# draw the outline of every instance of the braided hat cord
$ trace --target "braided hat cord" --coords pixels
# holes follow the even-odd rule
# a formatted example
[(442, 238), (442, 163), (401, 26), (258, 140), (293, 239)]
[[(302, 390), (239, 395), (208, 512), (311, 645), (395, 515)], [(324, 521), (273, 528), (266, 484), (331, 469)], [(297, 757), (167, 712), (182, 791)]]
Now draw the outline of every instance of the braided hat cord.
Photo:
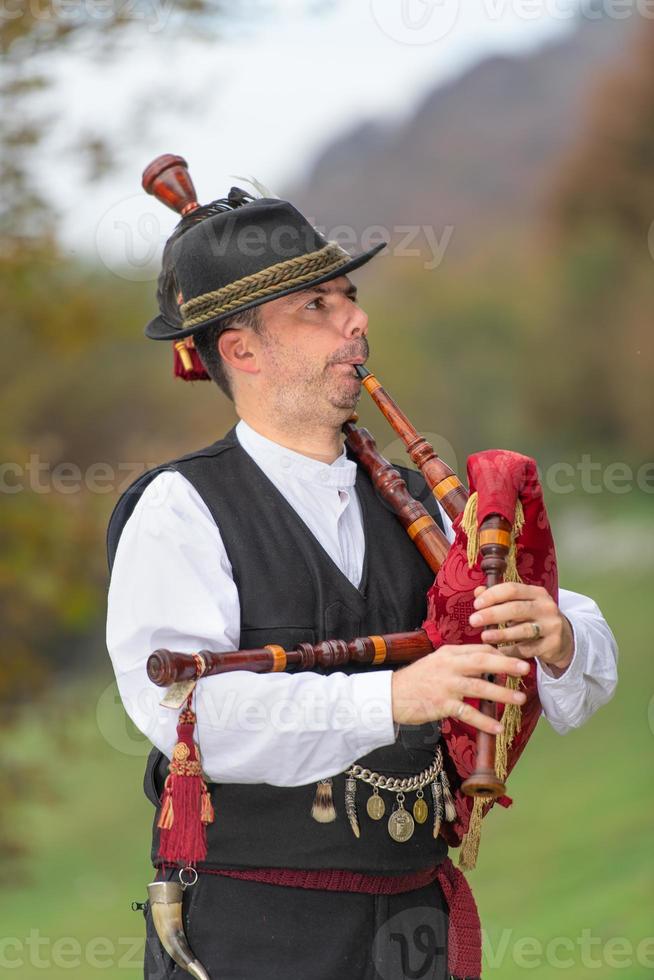
[(320, 275), (328, 274), (351, 259), (351, 255), (334, 243), (330, 243), (318, 251), (283, 261), (208, 293), (193, 298), (182, 304), (180, 310), (183, 317), (182, 329), (199, 326), (215, 317), (235, 310), (254, 301), (275, 295), (281, 286), (284, 290), (301, 285)]

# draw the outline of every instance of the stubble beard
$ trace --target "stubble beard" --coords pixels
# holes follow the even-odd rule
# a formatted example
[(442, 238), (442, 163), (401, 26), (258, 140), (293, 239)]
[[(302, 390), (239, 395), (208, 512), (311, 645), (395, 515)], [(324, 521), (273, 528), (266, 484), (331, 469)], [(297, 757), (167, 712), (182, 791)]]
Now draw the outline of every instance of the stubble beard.
[(358, 403), (361, 392), (361, 385), (351, 367), (351, 376), (346, 374), (344, 368), (336, 367), (330, 362), (318, 370), (314, 361), (307, 358), (300, 360), (295, 353), (290, 356), (278, 347), (269, 346), (270, 362), (277, 382), (271, 394), (270, 409), (285, 426), (295, 426), (299, 420), (321, 424), (334, 425), (337, 429), (347, 420)]
[(359, 400), (361, 392), (361, 384), (356, 380), (356, 388), (354, 382), (349, 382), (349, 378), (347, 383), (351, 385), (351, 391), (341, 390), (333, 395), (331, 399), (331, 403), (333, 407), (341, 412), (352, 412), (356, 406)]

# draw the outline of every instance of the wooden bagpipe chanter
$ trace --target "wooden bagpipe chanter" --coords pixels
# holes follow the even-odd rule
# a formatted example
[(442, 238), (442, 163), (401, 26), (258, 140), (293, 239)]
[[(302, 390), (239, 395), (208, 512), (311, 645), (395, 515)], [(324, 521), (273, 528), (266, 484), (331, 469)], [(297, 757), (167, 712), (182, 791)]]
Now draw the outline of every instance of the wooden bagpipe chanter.
[[(404, 444), (410, 458), (421, 473), (427, 488), (453, 523), (455, 539), (451, 545), (424, 505), (412, 496), (399, 472), (380, 454), (370, 431), (356, 426), (356, 417), (343, 425), (347, 446), (367, 472), (381, 499), (391, 508), (436, 577), (427, 595), (427, 613), (421, 629), (406, 633), (327, 640), (318, 644), (301, 643), (290, 651), (271, 644), (260, 649), (218, 652), (202, 650), (191, 655), (158, 649), (147, 659), (148, 677), (158, 686), (171, 688), (164, 700), (172, 706), (190, 708), (190, 692), (200, 677), (239, 670), (263, 672), (335, 669), (350, 662), (358, 667), (409, 664), (446, 644), (479, 643), (481, 630), (469, 626), (476, 586), (491, 586), (507, 580), (542, 586), (557, 600), (558, 590), (555, 551), (534, 460), (518, 454), (495, 449), (470, 456), (467, 468), (469, 490), (420, 434), (373, 374), (358, 364), (357, 371), (366, 390)], [(473, 867), (482, 816), (496, 800), (506, 804), (505, 783), (540, 715), (534, 661), (529, 674), (519, 682), (528, 697), (523, 705), (507, 704), (502, 717), (503, 731), (497, 738), (449, 716), (440, 724), (450, 782), (455, 792), (457, 820), (442, 826), (449, 844), (456, 846), (465, 838), (460, 864)], [(153, 160), (143, 173), (142, 187), (184, 218), (200, 207), (184, 158), (167, 153)], [(174, 344), (175, 373), (190, 380), (207, 377), (190, 337)], [(189, 725), (185, 726), (182, 711), (181, 723), (192, 764), (199, 764)], [(498, 705), (491, 701), (472, 702), (483, 714), (495, 718)], [(503, 684), (505, 678), (487, 678)]]

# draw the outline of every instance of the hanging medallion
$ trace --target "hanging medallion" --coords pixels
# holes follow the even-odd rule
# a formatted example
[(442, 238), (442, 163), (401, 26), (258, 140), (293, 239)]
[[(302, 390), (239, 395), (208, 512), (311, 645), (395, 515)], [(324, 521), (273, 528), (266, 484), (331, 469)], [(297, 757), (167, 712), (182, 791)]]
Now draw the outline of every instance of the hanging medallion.
[(385, 815), (386, 808), (384, 801), (380, 795), (377, 787), (375, 787), (373, 794), (368, 799), (366, 805), (367, 812), (370, 818), (374, 820), (379, 820)]
[(398, 809), (393, 812), (390, 817), (388, 823), (388, 831), (391, 838), (398, 842), (405, 842), (410, 839), (414, 832), (415, 824), (412, 816), (404, 807), (404, 794), (400, 792), (397, 795)]
[(417, 791), (417, 797), (412, 808), (415, 821), (419, 824), (424, 824), (428, 817), (428, 807), (426, 802), (424, 799), (424, 794), (422, 789)]

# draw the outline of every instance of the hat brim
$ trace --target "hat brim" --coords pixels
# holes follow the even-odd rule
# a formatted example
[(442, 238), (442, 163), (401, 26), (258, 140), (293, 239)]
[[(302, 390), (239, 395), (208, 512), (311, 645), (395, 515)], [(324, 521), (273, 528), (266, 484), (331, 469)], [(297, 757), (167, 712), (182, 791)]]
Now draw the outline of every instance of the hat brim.
[(281, 289), (273, 295), (253, 302), (247, 303), (237, 309), (216, 317), (197, 327), (182, 329), (175, 329), (169, 321), (160, 314), (149, 322), (145, 329), (145, 333), (148, 338), (155, 340), (177, 340), (191, 335), (200, 333), (209, 326), (215, 325), (228, 318), (251, 308), (292, 293), (302, 291), (353, 271), (365, 264), (383, 249), (387, 243), (381, 242), (369, 250), (345, 262), (340, 267), (299, 286)]

